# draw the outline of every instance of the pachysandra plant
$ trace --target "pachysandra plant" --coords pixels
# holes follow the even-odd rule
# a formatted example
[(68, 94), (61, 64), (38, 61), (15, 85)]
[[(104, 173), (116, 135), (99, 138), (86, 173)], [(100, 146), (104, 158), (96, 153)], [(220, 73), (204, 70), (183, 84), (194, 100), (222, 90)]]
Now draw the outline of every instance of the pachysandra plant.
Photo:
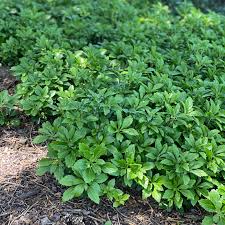
[(154, 4), (146, 0), (140, 1), (90, 1), (47, 1), (41, 4), (39, 0), (31, 1), (8, 1), (2, 0), (0, 4), (0, 59), (13, 66), (12, 71), (21, 82), (17, 85), (16, 94), (19, 100), (19, 106), (26, 114), (44, 121), (33, 143), (48, 143), (48, 156), (39, 162), (38, 174), (51, 173), (66, 190), (63, 195), (63, 201), (85, 196), (98, 204), (104, 195), (111, 201), (115, 207), (124, 204), (129, 197), (129, 190), (134, 189), (140, 192), (145, 199), (151, 197), (161, 205), (171, 208), (181, 209), (199, 205), (216, 215), (204, 219), (203, 223), (223, 223), (224, 193), (213, 191), (225, 181), (225, 68), (224, 64), (225, 56), (224, 40), (225, 32), (225, 16), (210, 12), (206, 14), (189, 4), (180, 4), (175, 14), (165, 5), (160, 3)]
[(214, 189), (210, 191), (206, 199), (203, 199), (199, 200), (199, 202), (200, 206), (204, 208), (207, 211), (213, 215), (209, 216), (206, 216), (202, 222), (203, 225), (211, 225), (215, 224), (222, 225), (225, 223), (225, 186), (221, 185), (218, 189)]

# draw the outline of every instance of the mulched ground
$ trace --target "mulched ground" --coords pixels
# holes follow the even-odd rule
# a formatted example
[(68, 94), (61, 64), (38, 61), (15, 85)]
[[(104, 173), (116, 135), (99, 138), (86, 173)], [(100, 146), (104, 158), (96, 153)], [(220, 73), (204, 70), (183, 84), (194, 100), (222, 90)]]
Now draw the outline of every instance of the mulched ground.
[(16, 82), (16, 78), (11, 75), (10, 76), (9, 68), (5, 67), (2, 67), (0, 63), (0, 91), (7, 89), (10, 93), (13, 93), (13, 90), (15, 85), (17, 81)]
[[(36, 166), (39, 159), (46, 155), (46, 147), (36, 146), (31, 143), (32, 138), (37, 133), (31, 122), (23, 118), (23, 126), (15, 129), (4, 127), (0, 127), (0, 225), (94, 225), (103, 225), (107, 220), (111, 221), (113, 225), (156, 225), (160, 224), (169, 225), (193, 225), (199, 224), (203, 216), (201, 211), (195, 208), (183, 214), (179, 214), (176, 212), (167, 212), (159, 209), (157, 204), (150, 200), (144, 201), (136, 194), (132, 194), (132, 196), (125, 206), (116, 209), (112, 207), (112, 203), (105, 199), (102, 200), (100, 205), (96, 205), (86, 199), (77, 199), (71, 202), (64, 204), (60, 201), (63, 190), (49, 174), (42, 177), (36, 177), (35, 172)], [(15, 79), (11, 77), (6, 69), (0, 68), (0, 89), (12, 89), (15, 84)]]
[(31, 137), (29, 136), (32, 130), (32, 127), (27, 127), (29, 128), (23, 129), (12, 130), (6, 129), (0, 130), (0, 139), (1, 137), (0, 144), (0, 182), (5, 176), (14, 175), (12, 176), (19, 175), (25, 169), (38, 160), (46, 155), (46, 151), (44, 151), (45, 148), (38, 147), (31, 144)]

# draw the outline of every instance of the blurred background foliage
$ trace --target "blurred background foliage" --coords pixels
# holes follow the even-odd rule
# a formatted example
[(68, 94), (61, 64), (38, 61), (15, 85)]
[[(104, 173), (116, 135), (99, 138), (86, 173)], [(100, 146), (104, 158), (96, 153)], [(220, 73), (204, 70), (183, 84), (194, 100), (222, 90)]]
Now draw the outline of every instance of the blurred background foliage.
[[(186, 1), (187, 2), (192, 2), (195, 6), (199, 8), (203, 11), (205, 12), (210, 11), (216, 11), (214, 12), (225, 14), (225, 0), (193, 0), (191, 1)], [(173, 7), (180, 4), (185, 1), (183, 1), (181, 0), (164, 0), (162, 1)]]

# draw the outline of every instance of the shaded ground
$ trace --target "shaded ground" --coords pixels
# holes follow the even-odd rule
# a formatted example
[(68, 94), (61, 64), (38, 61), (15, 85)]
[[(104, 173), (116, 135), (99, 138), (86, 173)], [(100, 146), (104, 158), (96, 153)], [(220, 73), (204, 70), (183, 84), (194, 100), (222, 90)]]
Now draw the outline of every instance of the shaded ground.
[[(56, 183), (52, 177), (48, 175), (41, 177), (35, 176), (35, 170), (38, 160), (46, 154), (46, 147), (35, 146), (31, 142), (32, 138), (36, 133), (32, 124), (23, 117), (23, 127), (15, 129), (0, 127), (0, 225), (103, 225), (107, 220), (111, 221), (113, 225), (172, 225), (184, 224), (189, 225), (199, 224), (202, 219), (202, 213), (199, 209), (194, 209), (183, 215), (173, 212), (168, 213), (160, 209), (154, 202), (141, 200), (140, 196), (133, 195), (126, 205), (115, 210), (109, 201), (103, 199), (100, 205), (96, 205), (86, 199), (78, 200), (64, 204), (61, 202), (62, 188)], [(16, 82), (14, 78), (10, 76), (8, 70), (0, 67), (0, 90), (5, 89), (10, 89), (13, 93), (13, 88)]]
[(5, 89), (9, 90), (10, 93), (14, 92), (13, 91), (13, 89), (16, 83), (16, 78), (11, 75), (10, 76), (9, 70), (8, 68), (0, 66), (0, 91), (4, 90)]

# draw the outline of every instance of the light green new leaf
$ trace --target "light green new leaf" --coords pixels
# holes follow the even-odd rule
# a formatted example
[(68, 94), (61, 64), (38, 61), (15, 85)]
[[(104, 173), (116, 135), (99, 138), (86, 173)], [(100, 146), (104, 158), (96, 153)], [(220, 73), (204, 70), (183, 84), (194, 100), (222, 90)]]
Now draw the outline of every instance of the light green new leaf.
[(133, 128), (127, 128), (129, 129), (125, 129), (121, 130), (123, 131), (123, 133), (133, 136), (137, 136), (140, 134)]
[(193, 170), (189, 171), (191, 172), (197, 176), (200, 177), (208, 176), (208, 174), (202, 170), (200, 169), (195, 169), (197, 170)]
[(200, 202), (199, 203), (201, 206), (202, 207), (207, 211), (210, 212), (214, 212), (216, 208), (215, 207), (214, 205), (210, 200), (206, 199), (202, 199), (198, 201)]
[(214, 217), (207, 216), (203, 219), (202, 224), (203, 225), (214, 225), (213, 218)]
[(160, 192), (155, 189), (154, 189), (152, 193), (152, 197), (158, 202), (162, 201), (161, 200), (162, 195), (161, 192)]

